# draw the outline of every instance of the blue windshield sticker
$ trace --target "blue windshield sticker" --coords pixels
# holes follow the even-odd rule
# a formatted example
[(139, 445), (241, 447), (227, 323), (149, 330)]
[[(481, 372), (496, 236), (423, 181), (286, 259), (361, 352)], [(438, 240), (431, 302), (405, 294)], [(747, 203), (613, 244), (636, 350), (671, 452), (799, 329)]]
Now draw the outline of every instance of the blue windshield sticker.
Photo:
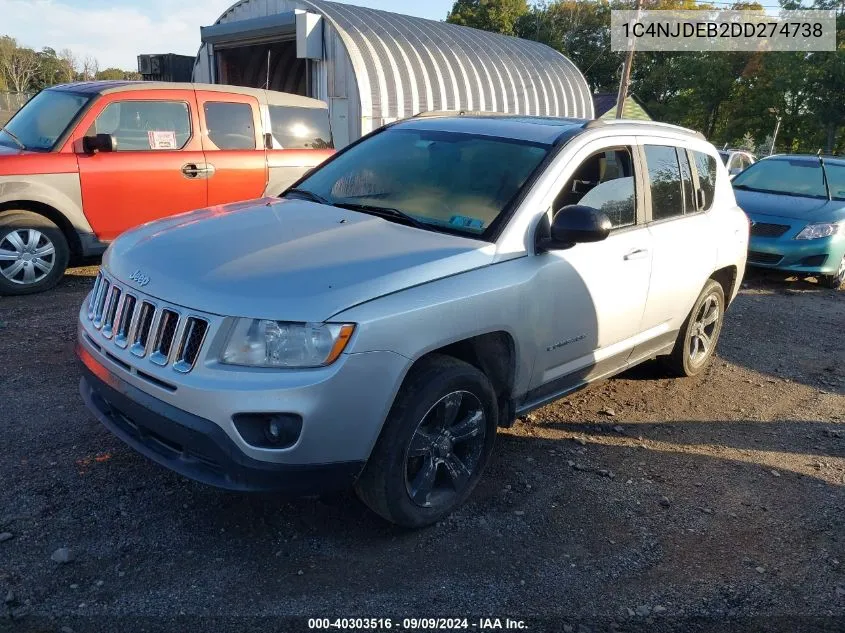
[(458, 226), (466, 228), (479, 229), (483, 228), (484, 224), (482, 220), (465, 216), (457, 215), (453, 215), (449, 221), (449, 225)]

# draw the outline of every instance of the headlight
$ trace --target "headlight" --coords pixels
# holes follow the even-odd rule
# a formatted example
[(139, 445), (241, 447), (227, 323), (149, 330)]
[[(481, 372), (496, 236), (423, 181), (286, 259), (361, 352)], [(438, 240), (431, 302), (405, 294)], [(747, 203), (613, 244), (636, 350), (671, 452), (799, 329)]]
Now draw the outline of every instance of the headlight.
[(820, 223), (818, 224), (811, 224), (802, 229), (795, 239), (815, 239), (828, 237), (837, 233), (841, 225), (834, 223)]
[(344, 350), (354, 330), (354, 324), (343, 324), (297, 323), (267, 320), (247, 319), (238, 319), (228, 339), (221, 361), (228, 364), (265, 367), (298, 368), (316, 367), (328, 365), (335, 361)]

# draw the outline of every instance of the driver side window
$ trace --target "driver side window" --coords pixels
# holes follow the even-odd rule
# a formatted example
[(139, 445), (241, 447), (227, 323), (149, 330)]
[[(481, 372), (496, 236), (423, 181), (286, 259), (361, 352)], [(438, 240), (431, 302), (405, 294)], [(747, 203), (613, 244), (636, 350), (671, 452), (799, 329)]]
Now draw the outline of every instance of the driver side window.
[(627, 146), (603, 150), (593, 154), (582, 163), (555, 199), (553, 208), (555, 212), (568, 205), (580, 205), (587, 206), (600, 210), (610, 218), (613, 228), (620, 228), (634, 225), (636, 221), (636, 191), (631, 150)]
[(100, 113), (86, 135), (91, 136), (99, 133), (112, 134), (116, 143), (116, 151), (178, 150), (186, 145), (191, 135), (191, 125), (188, 106), (185, 102), (169, 101), (118, 101), (110, 104)]

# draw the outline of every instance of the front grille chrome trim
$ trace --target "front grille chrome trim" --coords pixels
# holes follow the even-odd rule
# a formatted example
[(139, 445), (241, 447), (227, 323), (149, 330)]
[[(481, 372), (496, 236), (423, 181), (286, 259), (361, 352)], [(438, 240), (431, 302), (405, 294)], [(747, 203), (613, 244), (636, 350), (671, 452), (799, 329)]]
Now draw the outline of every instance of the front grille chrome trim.
[(110, 283), (107, 279), (103, 279), (98, 290), (98, 293), (95, 302), (92, 323), (95, 329), (100, 329), (108, 293), (110, 287)]
[(198, 317), (190, 316), (185, 321), (185, 325), (183, 331), (178, 339), (179, 343), (175, 356), (175, 360), (173, 369), (181, 373), (188, 373), (195, 365), (209, 329), (209, 324), (207, 320)]
[(112, 285), (108, 294), (108, 300), (103, 313), (101, 330), (104, 337), (111, 338), (113, 334), (114, 323), (122, 304), (122, 292), (120, 286)]
[(137, 298), (130, 293), (124, 292), (116, 319), (114, 334), (114, 340), (116, 345), (124, 350), (127, 347), (132, 326), (135, 320), (138, 304)]
[[(171, 304), (160, 302), (118, 282), (114, 282), (101, 270), (95, 279), (93, 287), (87, 301), (87, 317), (93, 327), (98, 330), (104, 339), (111, 340), (116, 348), (127, 350), (133, 356), (139, 359), (146, 358), (153, 364), (160, 367), (170, 366), (173, 370), (183, 374), (191, 371), (197, 363), (211, 328), (211, 320)], [(142, 368), (128, 365), (133, 372), (141, 372)], [(104, 345), (100, 350), (106, 354), (111, 354)]]
[(155, 334), (153, 346), (150, 355), (150, 361), (159, 366), (165, 366), (168, 364), (181, 318), (179, 313), (169, 308), (164, 308), (159, 313), (159, 318), (153, 329)]

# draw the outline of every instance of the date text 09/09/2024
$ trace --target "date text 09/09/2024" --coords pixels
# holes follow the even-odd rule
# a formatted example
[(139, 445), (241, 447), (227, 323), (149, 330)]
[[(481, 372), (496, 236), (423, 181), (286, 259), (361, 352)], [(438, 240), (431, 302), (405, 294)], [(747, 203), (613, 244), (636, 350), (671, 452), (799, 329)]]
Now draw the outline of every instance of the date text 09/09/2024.
[(480, 631), (501, 630), (528, 630), (527, 624), (522, 620), (507, 618), (483, 617), (485, 618), (403, 618), (399, 619), (387, 618), (308, 618), (308, 630), (369, 630), (373, 631), (390, 630), (402, 631), (435, 630), (476, 630)]

